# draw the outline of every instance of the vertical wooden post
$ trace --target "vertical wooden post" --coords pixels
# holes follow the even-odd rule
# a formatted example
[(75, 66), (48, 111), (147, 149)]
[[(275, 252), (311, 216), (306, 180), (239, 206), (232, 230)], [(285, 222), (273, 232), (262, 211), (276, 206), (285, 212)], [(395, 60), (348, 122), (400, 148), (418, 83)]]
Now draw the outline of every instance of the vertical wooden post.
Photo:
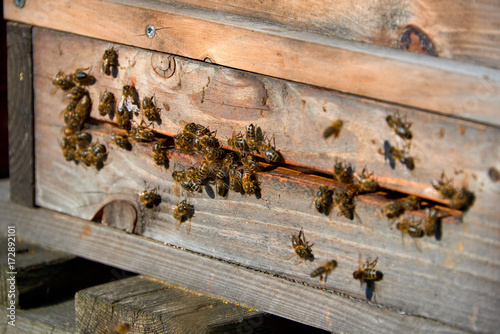
[(32, 68), (32, 39), (31, 26), (22, 24), (9, 22), (7, 26), (8, 72), (8, 101), (9, 159), (10, 181), (10, 197), (13, 202), (27, 206), (34, 206), (34, 138)]

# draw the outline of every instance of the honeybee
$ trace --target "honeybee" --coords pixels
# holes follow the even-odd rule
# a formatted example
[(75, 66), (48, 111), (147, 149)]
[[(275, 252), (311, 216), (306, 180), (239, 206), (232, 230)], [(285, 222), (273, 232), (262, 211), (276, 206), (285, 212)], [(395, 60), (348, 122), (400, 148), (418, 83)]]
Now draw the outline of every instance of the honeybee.
[(113, 47), (105, 50), (102, 59), (102, 71), (108, 76), (112, 74), (112, 68), (118, 68), (119, 65), (118, 60), (118, 54), (114, 49)]
[(320, 278), (320, 282), (324, 280), (325, 284), (326, 284), (328, 276), (337, 266), (337, 261), (335, 260), (331, 260), (324, 263), (310, 274), (311, 277), (315, 277), (319, 276)]
[(352, 183), (353, 179), (353, 175), (354, 171), (351, 165), (347, 165), (346, 161), (343, 163), (337, 160), (336, 158), (336, 162), (334, 166), (334, 179), (340, 182), (349, 184)]
[(134, 85), (124, 85), (122, 89), (122, 97), (125, 99), (130, 98), (134, 98), (138, 95)]
[(439, 191), (444, 198), (451, 199), (454, 195), (456, 193), (456, 189), (452, 186), (450, 184), (453, 180), (447, 178), (444, 171), (443, 172), (440, 179), (433, 179), (431, 182), (432, 186), (438, 191)]
[(397, 223), (396, 228), (401, 232), (403, 245), (404, 243), (404, 235), (406, 234), (413, 238), (415, 242), (415, 244), (419, 251), (421, 251), (421, 249), (418, 243), (417, 244), (416, 238), (422, 238), (425, 234), (424, 230), (420, 227), (421, 223), (422, 222), (415, 222), (413, 218), (411, 220), (408, 218), (404, 218), (402, 221)]
[(426, 217), (424, 220), (423, 229), (425, 233), (427, 236), (431, 236), (436, 235), (436, 233), (438, 229), (439, 219), (438, 215), (439, 213), (437, 209), (433, 208), (429, 209), (430, 208), (426, 208)]
[(242, 184), (243, 190), (245, 193), (250, 195), (254, 194), (260, 190), (259, 187), (259, 183), (256, 179), (256, 178), (255, 174), (247, 171), (246, 171), (244, 172), (243, 173), (242, 180)]
[(157, 165), (161, 166), (165, 166), (167, 164), (168, 160), (167, 156), (166, 155), (167, 146), (165, 140), (160, 140), (162, 141), (155, 142), (152, 147), (153, 157), (153, 158)]
[(390, 219), (396, 218), (403, 214), (405, 210), (405, 209), (402, 203), (397, 201), (392, 201), (385, 204), (383, 210), (382, 210), (385, 215)]
[(56, 88), (60, 88), (64, 90), (68, 90), (73, 87), (75, 86), (75, 84), (72, 79), (72, 75), (64, 75), (64, 73), (60, 71), (53, 77), (52, 83)]
[(389, 153), (393, 159), (398, 161), (405, 165), (409, 170), (413, 170), (415, 167), (414, 157), (413, 159), (408, 152), (409, 148), (409, 146), (404, 147), (406, 148), (400, 149), (389, 145)]
[(210, 147), (206, 149), (206, 154), (205, 152), (204, 160), (212, 164), (217, 162), (217, 161), (221, 160), (225, 153), (223, 149), (219, 147), (215, 148), (214, 147)]
[(74, 115), (74, 117), (79, 117), (77, 118), (81, 119), (83, 123), (90, 114), (92, 102), (89, 96), (89, 95), (86, 94), (81, 97), (75, 108)]
[(175, 147), (185, 152), (191, 152), (194, 148), (194, 140), (195, 138), (193, 134), (189, 133), (179, 133), (174, 136), (174, 143)]
[(92, 136), (90, 133), (82, 131), (78, 131), (73, 134), (65, 138), (69, 141), (69, 142), (71, 146), (77, 146), (80, 148), (85, 148), (89, 146), (92, 140)]
[(173, 173), (172, 171), (172, 176), (175, 182), (179, 184), (183, 189), (187, 191), (192, 192), (192, 190), (189, 184), (188, 185), (188, 180), (186, 176), (185, 172), (178, 171), (174, 171)]
[(377, 190), (379, 186), (378, 183), (373, 176), (373, 173), (368, 173), (365, 166), (361, 174), (355, 173), (354, 174), (354, 183), (357, 189), (358, 194), (359, 193), (365, 193), (378, 191)]
[(72, 79), (74, 82), (83, 86), (93, 85), (96, 81), (95, 77), (89, 74), (84, 72), (86, 70), (90, 68), (84, 68), (86, 69), (78, 68), (72, 75)]
[(241, 193), (243, 189), (242, 184), (242, 174), (240, 170), (238, 169), (238, 165), (234, 164), (229, 167), (229, 188), (238, 193)]
[(420, 209), (420, 199), (417, 197), (413, 195), (409, 195), (402, 200), (401, 204), (403, 205), (405, 211), (406, 210), (416, 210)]
[(78, 87), (73, 87), (70, 92), (65, 96), (72, 101), (79, 101), (84, 95), (88, 95), (89, 94), (88, 90), (87, 90), (80, 86), (76, 86)]
[(240, 133), (236, 134), (234, 134), (234, 132), (232, 137), (228, 139), (228, 145), (234, 149), (239, 150), (246, 150), (248, 149), (248, 145), (247, 140), (242, 136), (244, 135)]
[(228, 167), (224, 165), (217, 171), (216, 176), (216, 190), (218, 195), (222, 197), (226, 197), (228, 192), (229, 187), (228, 180)]
[(76, 163), (76, 147), (70, 143), (69, 139), (67, 137), (63, 137), (60, 142), (62, 153), (64, 157), (67, 161), (75, 161)]
[(114, 143), (119, 147), (123, 149), (128, 150), (130, 151), (132, 148), (132, 146), (127, 137), (121, 135), (115, 134), (117, 133), (112, 133), (111, 135), (111, 139), (113, 143)]
[(264, 157), (267, 162), (277, 162), (282, 160), (283, 159), (281, 155), (281, 153), (268, 143), (262, 142), (264, 141), (259, 141), (257, 144), (257, 151)]
[(204, 160), (203, 160), (201, 164), (198, 168), (197, 175), (198, 175), (198, 179), (200, 184), (205, 180), (209, 178), (211, 173), (211, 165), (208, 161)]
[(78, 101), (71, 101), (60, 113), (63, 117), (65, 124), (68, 124), (70, 121), (74, 113)]
[(235, 153), (233, 152), (229, 152), (225, 154), (223, 159), (222, 161), (222, 165), (227, 167), (229, 168), (232, 164), (236, 162), (237, 157)]
[(143, 191), (138, 193), (139, 197), (139, 202), (147, 208), (152, 208), (159, 205), (161, 202), (161, 197), (156, 191), (156, 189), (150, 190), (147, 189)]
[(339, 119), (334, 121), (324, 130), (323, 135), (324, 139), (326, 139), (331, 136), (334, 135), (336, 139), (340, 134), (341, 129), (343, 126), (343, 121)]
[(413, 139), (412, 138), (412, 133), (410, 129), (410, 128), (412, 124), (411, 122), (407, 122), (406, 117), (402, 118), (399, 114), (394, 114), (386, 117), (386, 121), (389, 127), (393, 129), (397, 135), (404, 139), (409, 140)]
[(367, 282), (374, 282), (379, 281), (383, 279), (383, 273), (375, 269), (375, 267), (378, 261), (378, 257), (373, 261), (371, 263), (369, 257), (363, 265), (362, 260), (362, 256), (363, 255), (359, 254), (358, 265), (358, 270), (353, 272), (353, 278), (360, 281), (360, 283)]
[(110, 92), (105, 91), (101, 96), (100, 98), (100, 102), (98, 108), (99, 113), (102, 117), (107, 115), (111, 118), (112, 118), (114, 114), (115, 104), (116, 102), (114, 94)]
[(334, 193), (334, 201), (335, 205), (339, 212), (339, 214), (351, 220), (355, 217), (361, 224), (361, 220), (355, 211), (355, 207), (354, 198), (356, 194), (356, 190), (351, 187), (346, 187), (341, 189), (337, 189)]
[(303, 231), (302, 227), (297, 236), (297, 234), (293, 234), (291, 239), (292, 243), (292, 246), (296, 255), (305, 260), (310, 260), (311, 262), (314, 258), (314, 255), (312, 253), (312, 248), (311, 248), (314, 244), (309, 245), (309, 242), (306, 241)]
[[(191, 219), (194, 215), (195, 211), (194, 206), (188, 203), (186, 199), (185, 199), (180, 202), (180, 203), (173, 207), (173, 216), (175, 220), (176, 218), (176, 229), (179, 230), (182, 223), (186, 221)], [(188, 232), (189, 234), (190, 227), (188, 227)]]
[(465, 211), (469, 209), (473, 204), (475, 200), (475, 196), (474, 193), (468, 190), (464, 187), (462, 187), (457, 191), (455, 192), (451, 199), (451, 207), (454, 209), (463, 210)]
[(154, 96), (150, 97), (152, 98), (144, 97), (142, 104), (142, 108), (143, 112), (145, 118), (151, 122), (156, 121), (159, 125), (161, 122), (160, 109), (156, 107), (154, 100), (153, 102)]
[(144, 123), (141, 119), (141, 124), (139, 125), (134, 122), (136, 126), (131, 128), (129, 131), (129, 137), (133, 139), (131, 140), (142, 141), (150, 142), (155, 139), (155, 135), (153, 131), (149, 129), (150, 124), (144, 127)]
[(91, 147), (87, 149), (80, 148), (75, 151), (75, 162), (81, 162), (87, 166), (95, 166), (99, 170), (104, 167), (104, 163), (107, 158), (108, 154), (106, 148), (103, 144), (93, 143)]
[(196, 150), (200, 152), (206, 153), (210, 150), (215, 150), (219, 148), (219, 144), (218, 139), (212, 136), (208, 135), (204, 135), (200, 137), (195, 137), (194, 141), (194, 145), (195, 149)]
[(247, 144), (249, 149), (253, 151), (256, 150), (257, 150), (257, 146), (258, 142), (257, 134), (255, 126), (252, 124), (251, 124), (247, 127), (246, 138)]
[(314, 205), (317, 211), (322, 214), (329, 215), (330, 213), (331, 207), (333, 203), (333, 190), (327, 188), (329, 187), (326, 186), (320, 186), (313, 200)]

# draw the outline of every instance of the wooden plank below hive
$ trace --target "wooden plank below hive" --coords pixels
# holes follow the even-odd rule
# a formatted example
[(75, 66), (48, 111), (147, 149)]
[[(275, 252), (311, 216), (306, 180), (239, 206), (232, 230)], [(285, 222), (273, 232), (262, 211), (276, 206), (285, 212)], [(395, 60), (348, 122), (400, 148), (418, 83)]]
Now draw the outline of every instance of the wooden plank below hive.
[[(285, 27), (266, 24), (234, 16), (223, 16), (207, 11), (170, 5), (153, 1), (141, 1), (141, 8), (133, 2), (95, 1), (76, 2), (72, 1), (47, 0), (27, 3), (23, 8), (18, 8), (11, 2), (5, 1), (5, 18), (31, 24), (179, 55), (200, 60), (206, 59), (217, 64), (373, 98), (498, 125), (500, 121), (496, 111), (500, 101), (500, 71), (478, 66), (467, 64), (360, 43), (348, 42), (322, 35), (292, 30)], [(155, 38), (148, 38), (145, 33), (147, 24), (157, 28)]]
[[(327, 284), (327, 288), (358, 299), (365, 299), (365, 293), (352, 278), (360, 251), (367, 256), (379, 256), (379, 267), (386, 275), (377, 294), (377, 302), (384, 307), (434, 319), (463, 329), (494, 328), (497, 324), (494, 308), (496, 297), (486, 297), (487, 292), (498, 288), (499, 261), (492, 255), (499, 250), (499, 242), (495, 235), (498, 213), (490, 195), (495, 193), (494, 185), (478, 173), (477, 179), (484, 181), (480, 189), (475, 189), (478, 199), (466, 217), (465, 224), (457, 224), (455, 211), (446, 221), (442, 242), (428, 238), (422, 241), (421, 254), (408, 239), (406, 247), (402, 246), (399, 232), (390, 230), (380, 211), (386, 200), (382, 194), (359, 196), (356, 209), (363, 221), (363, 225), (335, 216), (330, 220), (315, 213), (310, 204), (317, 187), (322, 184), (340, 186), (330, 180), (281, 167), (260, 175), (262, 198), (230, 194), (229, 200), (182, 193), (171, 177), (172, 168), (200, 163), (200, 159), (172, 150), (169, 172), (153, 163), (150, 144), (136, 144), (130, 153), (108, 144), (110, 162), (99, 172), (66, 162), (56, 144), (63, 124), (58, 112), (66, 102), (61, 93), (50, 95), (52, 87), (46, 83), (57, 70), (71, 71), (79, 67), (99, 68), (100, 56), (109, 43), (36, 29), (34, 43), (35, 55), (37, 182), (37, 204), (55, 210), (90, 219), (106, 204), (114, 200), (137, 201), (137, 192), (148, 186), (157, 187), (163, 201), (156, 210), (140, 210), (136, 233), (161, 242), (318, 288), (318, 281), (309, 277), (310, 272), (323, 261), (333, 258), (339, 260), (339, 266)], [(317, 89), (186, 60), (175, 58), (176, 69), (169, 78), (159, 78), (146, 66), (156, 57), (168, 64), (169, 56), (118, 46), (121, 67), (117, 80), (96, 73), (97, 84), (89, 88), (94, 101), (105, 88), (119, 95), (121, 86), (129, 80), (134, 83), (141, 96), (156, 95), (164, 109), (161, 127), (154, 128), (165, 135), (175, 134), (180, 128), (180, 120), (195, 121), (216, 129), (219, 139), (231, 135), (232, 131), (241, 131), (250, 122), (256, 122), (265, 131), (276, 135), (277, 143), (288, 142), (283, 151), (288, 163), (302, 165), (297, 160), (312, 148), (307, 167), (321, 166), (322, 154), (300, 137), (303, 132), (310, 134), (314, 117), (304, 122), (301, 96), (289, 93), (300, 89), (315, 104)], [(496, 147), (497, 129), (413, 110), (407, 110), (415, 124), (419, 119), (422, 139), (431, 135), (424, 121), (447, 125), (444, 132), (460, 143), (460, 137), (472, 132), (479, 135), (464, 150), (471, 158), (459, 151), (454, 159), (460, 168), (473, 161), (474, 167), (465, 168), (467, 172), (483, 170), (470, 147)], [(336, 113), (330, 118), (344, 117), (360, 132), (350, 133), (359, 143), (370, 142), (367, 129), (388, 132), (378, 138), (391, 134), (384, 121), (386, 114), (398, 110), (383, 104), (320, 90), (323, 97), (353, 112), (361, 108), (360, 114)], [(290, 234), (297, 233), (303, 226), (307, 239), (314, 242), (315, 263), (297, 263), (291, 256)], [(187, 196), (197, 212), (191, 223), (191, 233), (187, 234), (184, 226), (176, 230), (171, 207)], [(117, 129), (114, 124), (99, 123), (88, 127), (96, 140), (109, 143), (109, 134)], [(224, 102), (205, 106), (207, 101), (227, 98), (229, 94), (239, 102), (224, 110)], [(288, 124), (284, 135), (275, 128), (276, 120), (296, 119)], [(282, 109), (278, 92), (287, 92), (286, 97), (297, 103)], [(209, 81), (220, 86), (210, 94), (203, 88)], [(352, 160), (358, 167), (368, 159), (360, 153)], [(249, 107), (262, 104), (263, 86), (266, 92), (266, 109)], [(424, 174), (419, 174), (420, 165), (415, 172), (418, 182), (427, 184)], [(428, 150), (444, 156), (438, 145), (429, 145)], [(439, 161), (428, 161), (439, 174)], [(315, 124), (320, 133), (325, 123), (324, 119)], [(76, 44), (81, 48), (78, 54), (69, 52)], [(403, 191), (412, 184), (400, 181)], [(56, 52), (46, 45), (59, 45)], [(387, 171), (381, 156), (379, 163)], [(453, 132), (453, 127), (464, 131)], [(426, 197), (438, 199), (435, 194)], [(381, 121), (380, 127), (372, 125)]]

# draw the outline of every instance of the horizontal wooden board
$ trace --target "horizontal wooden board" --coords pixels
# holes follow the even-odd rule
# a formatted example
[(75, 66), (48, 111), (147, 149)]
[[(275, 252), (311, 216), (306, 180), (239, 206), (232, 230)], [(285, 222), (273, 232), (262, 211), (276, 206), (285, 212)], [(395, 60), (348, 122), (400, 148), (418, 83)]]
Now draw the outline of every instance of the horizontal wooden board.
[[(498, 56), (499, 17), (495, 14), (500, 10), (498, 2), (488, 0), (471, 2), (463, 1), (381, 1), (363, 4), (352, 0), (332, 1), (307, 0), (283, 1), (279, 3), (254, 0), (201, 0), (174, 0), (169, 2), (206, 8), (212, 10), (271, 21), (282, 24), (339, 38), (358, 41), (392, 47), (397, 47), (404, 28), (408, 26), (416, 27), (431, 39), (438, 56), (500, 68), (500, 60)], [(422, 48), (416, 48), (412, 51), (423, 52)]]
[[(77, 255), (90, 258), (128, 270), (155, 277), (173, 284), (216, 296), (225, 300), (243, 304), (296, 321), (337, 332), (364, 333), (368, 330), (379, 331), (430, 331), (444, 333), (455, 333), (464, 331), (425, 318), (381, 308), (351, 296), (340, 295), (327, 288), (317, 288), (282, 278), (250, 268), (205, 256), (156, 242), (99, 224), (90, 222), (41, 208), (30, 208), (22, 207), (2, 198), (0, 202), (0, 210), (6, 219), (0, 221), (1, 231), (5, 231), (8, 224), (16, 223), (18, 235), (23, 238), (65, 251), (70, 251)], [(8, 186), (8, 183), (0, 183), (0, 186)]]
[[(499, 125), (497, 107), (500, 103), (500, 71), (483, 67), (361, 43), (345, 41), (322, 35), (290, 30), (282, 26), (271, 25), (237, 17), (170, 5), (153, 1), (141, 1), (141, 6), (105, 1), (87, 1), (83, 2), (47, 0), (27, 3), (23, 8), (18, 8), (11, 2), (5, 1), (5, 18), (31, 24), (169, 53), (263, 74), (377, 99), (430, 110), (437, 112)], [(147, 24), (156, 27), (156, 35), (151, 39), (146, 36), (145, 31)]]
[[(441, 321), (446, 324), (467, 330), (491, 330), (499, 324), (495, 313), (498, 298), (488, 293), (499, 288), (500, 263), (495, 255), (500, 247), (497, 222), (499, 215), (495, 205), (496, 184), (488, 179), (484, 164), (497, 163), (492, 158), (498, 151), (498, 129), (414, 110), (405, 109), (292, 83), (184, 59), (116, 45), (121, 60), (117, 79), (98, 74), (100, 56), (109, 43), (37, 29), (34, 34), (36, 149), (36, 197), (38, 205), (90, 220), (103, 206), (115, 199), (137, 204), (137, 193), (147, 186), (158, 187), (163, 202), (155, 210), (139, 210), (136, 232), (148, 238), (273, 275), (279, 282), (283, 279), (322, 289), (322, 284), (308, 275), (322, 262), (334, 258), (340, 263), (325, 287), (341, 295), (364, 300), (365, 292), (351, 276), (357, 266), (358, 254), (380, 258), (378, 267), (386, 275), (377, 286), (376, 300), (380, 307)], [(101, 171), (76, 165), (65, 161), (57, 144), (63, 124), (59, 113), (66, 101), (61, 92), (51, 93), (50, 77), (60, 70), (67, 72), (86, 66), (94, 68), (98, 83), (88, 89), (95, 102), (104, 88), (118, 95), (124, 83), (134, 82), (141, 97), (155, 95), (162, 109), (162, 124), (154, 129), (170, 136), (180, 130), (181, 120), (198, 122), (211, 127), (222, 140), (254, 121), (266, 133), (275, 135), (277, 146), (290, 164), (330, 172), (335, 155), (354, 162), (358, 171), (366, 164), (386, 186), (439, 200), (435, 191), (429, 192), (431, 178), (439, 175), (444, 167), (453, 174), (453, 167), (470, 176), (470, 185), (478, 199), (461, 224), (457, 221), (457, 211), (450, 211), (451, 217), (444, 219), (443, 239), (439, 241), (429, 238), (421, 240), (421, 253), (409, 238), (402, 245), (400, 233), (390, 229), (381, 209), (387, 200), (384, 193), (359, 196), (356, 209), (364, 224), (333, 215), (331, 220), (319, 215), (309, 206), (320, 184), (339, 185), (325, 178), (281, 167), (259, 175), (262, 191), (261, 198), (231, 194), (228, 199), (212, 198), (205, 192), (200, 195), (186, 194), (173, 183), (171, 171), (199, 163), (201, 159), (172, 150), (169, 171), (153, 163), (150, 144), (136, 144), (130, 152), (108, 144), (109, 162)], [(413, 123), (415, 154), (419, 159), (427, 155), (435, 157), (419, 164), (413, 175), (399, 166), (393, 172), (376, 151), (386, 139), (397, 140), (385, 123), (385, 116), (396, 111), (406, 114)], [(290, 239), (302, 227), (314, 246), (315, 261), (300, 263), (294, 259)], [(185, 224), (177, 231), (171, 207), (186, 197), (196, 206), (189, 235)], [(339, 138), (324, 142), (321, 133), (326, 123), (339, 117), (347, 123)], [(148, 67), (159, 60), (175, 59), (175, 72), (166, 79)], [(88, 128), (100, 142), (110, 143), (109, 136), (116, 125), (100, 123)], [(71, 52), (78, 45), (79, 53)]]

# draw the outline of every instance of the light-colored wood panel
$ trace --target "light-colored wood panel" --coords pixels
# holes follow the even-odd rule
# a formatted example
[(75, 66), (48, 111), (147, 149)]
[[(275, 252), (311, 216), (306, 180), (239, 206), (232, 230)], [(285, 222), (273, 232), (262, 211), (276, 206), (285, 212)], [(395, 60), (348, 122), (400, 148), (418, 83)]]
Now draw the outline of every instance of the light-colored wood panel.
[[(128, 270), (138, 272), (164, 280), (177, 285), (217, 296), (227, 300), (253, 306), (261, 310), (321, 328), (341, 332), (362, 333), (369, 329), (387, 331), (400, 331), (425, 330), (444, 333), (463, 332), (455, 327), (449, 327), (434, 321), (397, 312), (392, 312), (346, 296), (338, 295), (327, 289), (316, 289), (299, 283), (281, 279), (261, 272), (185, 251), (101, 225), (60, 214), (41, 208), (36, 209), (21, 207), (3, 199), (0, 202), (0, 210), (6, 219), (0, 220), (0, 227), (5, 231), (8, 224), (16, 224), (18, 235), (23, 238), (65, 251), (70, 251), (77, 255), (93, 259)], [(353, 318), (362, 321), (351, 321)]]
[[(496, 70), (360, 43), (348, 42), (321, 35), (287, 30), (285, 27), (268, 25), (231, 16), (227, 18), (214, 13), (177, 7), (150, 1), (142, 1), (140, 7), (109, 2), (88, 1), (84, 2), (46, 0), (42, 2), (30, 2), (20, 10), (11, 2), (5, 2), (5, 17), (8, 19), (151, 49), (202, 60), (207, 59), (218, 64), (378, 99), (500, 125), (496, 108), (500, 103), (500, 72)], [(149, 24), (157, 27), (156, 36), (151, 39), (146, 36), (145, 27)]]

